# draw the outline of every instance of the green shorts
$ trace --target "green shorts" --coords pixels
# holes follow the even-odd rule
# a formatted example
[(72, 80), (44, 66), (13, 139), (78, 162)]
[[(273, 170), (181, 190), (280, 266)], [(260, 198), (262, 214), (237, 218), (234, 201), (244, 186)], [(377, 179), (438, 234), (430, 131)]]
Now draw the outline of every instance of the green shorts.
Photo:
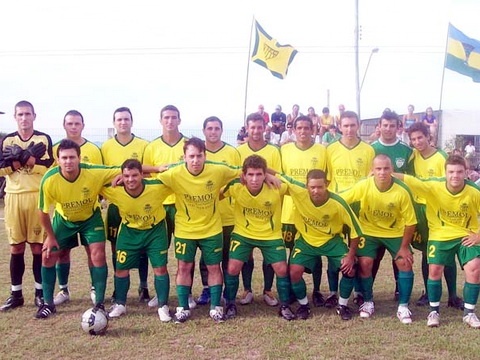
[(107, 234), (107, 239), (112, 242), (116, 242), (119, 229), (121, 222), (121, 217), (118, 208), (115, 204), (110, 203), (107, 210), (106, 224)]
[(357, 251), (357, 256), (362, 257), (364, 256), (372, 258), (376, 258), (378, 248), (384, 245), (394, 259), (397, 253), (401, 246), (402, 242), (402, 237), (394, 238), (380, 238), (366, 235), (360, 238)]
[(290, 250), (294, 248), (294, 243), (295, 237), (297, 233), (297, 230), (294, 224), (282, 224), (282, 235), (284, 243), (286, 248), (290, 249)]
[(126, 270), (134, 268), (138, 268), (140, 254), (146, 253), (153, 268), (161, 267), (166, 265), (168, 260), (168, 246), (165, 219), (148, 230), (140, 230), (130, 228), (122, 224), (117, 240), (116, 249), (116, 268), (120, 270)]
[(186, 262), (194, 262), (197, 248), (201, 250), (203, 259), (206, 265), (213, 265), (220, 264), (222, 260), (223, 237), (221, 232), (218, 234), (207, 238), (199, 239), (184, 239), (175, 237), (174, 241), (175, 249), (175, 255), (176, 259)]
[(462, 238), (452, 239), (454, 240), (442, 241), (428, 240), (427, 261), (429, 264), (446, 265), (451, 264), (455, 262), (455, 256), (456, 254), (462, 267), (468, 262), (480, 256), (480, 245), (468, 247), (462, 245)]
[(105, 242), (105, 234), (104, 223), (101, 214), (100, 208), (97, 208), (93, 214), (89, 219), (83, 221), (73, 222), (66, 220), (61, 216), (55, 212), (52, 223), (53, 230), (57, 239), (59, 245), (59, 249), (70, 249), (78, 246), (78, 233), (82, 240), (82, 244), (87, 246), (93, 243), (101, 242)]
[(326, 256), (329, 261), (329, 269), (331, 264), (334, 269), (339, 269), (341, 265), (341, 260), (346, 256), (349, 251), (348, 245), (347, 247), (342, 236), (337, 235), (326, 243), (318, 247), (313, 246), (307, 243), (301, 235), (296, 241), (290, 257), (289, 263), (303, 266), (308, 269), (313, 270), (318, 259), (322, 256)]
[(416, 230), (412, 242), (412, 247), (423, 252), (425, 252), (427, 248), (427, 245), (429, 233), (428, 224), (426, 216), (426, 205), (424, 204), (414, 203), (415, 212), (417, 217), (417, 221)]
[(271, 264), (283, 261), (286, 262), (286, 250), (282, 239), (270, 240), (256, 240), (241, 236), (233, 232), (231, 238), (229, 257), (244, 262), (248, 261), (253, 250), (256, 247), (261, 250), (265, 263)]

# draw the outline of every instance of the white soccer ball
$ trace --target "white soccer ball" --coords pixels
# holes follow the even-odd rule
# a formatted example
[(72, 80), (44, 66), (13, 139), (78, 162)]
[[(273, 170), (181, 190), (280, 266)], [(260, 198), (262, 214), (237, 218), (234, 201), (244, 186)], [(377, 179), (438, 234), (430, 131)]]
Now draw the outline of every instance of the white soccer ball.
[(83, 313), (81, 323), (82, 329), (87, 333), (91, 335), (102, 335), (106, 332), (108, 325), (108, 318), (105, 313), (101, 310), (93, 309), (95, 308), (91, 308)]

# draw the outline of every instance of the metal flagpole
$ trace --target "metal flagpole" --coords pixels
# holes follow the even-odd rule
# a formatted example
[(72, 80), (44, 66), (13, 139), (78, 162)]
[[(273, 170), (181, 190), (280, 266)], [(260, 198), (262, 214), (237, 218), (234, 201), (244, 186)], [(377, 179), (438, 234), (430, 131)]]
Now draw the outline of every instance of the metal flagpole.
[(244, 102), (244, 114), (243, 118), (245, 123), (246, 117), (246, 110), (247, 106), (248, 90), (249, 72), (249, 68), (251, 57), (251, 51), (252, 43), (253, 31), (255, 20), (254, 16), (253, 15), (252, 20), (251, 31), (249, 43), (249, 47), (247, 63), (247, 70), (245, 87)]
[(447, 56), (448, 44), (449, 34), (450, 24), (449, 22), (447, 33), (446, 41), (445, 45), (444, 60), (444, 64), (442, 74), (441, 84), (440, 93), (439, 110), (443, 109), (442, 108), (443, 92), (445, 69), (445, 68)]

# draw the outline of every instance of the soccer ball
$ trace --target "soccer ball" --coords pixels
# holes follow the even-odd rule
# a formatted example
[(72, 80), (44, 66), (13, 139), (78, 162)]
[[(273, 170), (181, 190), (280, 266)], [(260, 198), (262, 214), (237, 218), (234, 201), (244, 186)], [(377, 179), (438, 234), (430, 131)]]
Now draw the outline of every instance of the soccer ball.
[(82, 329), (87, 333), (91, 335), (102, 335), (106, 332), (108, 325), (108, 318), (103, 310), (95, 309), (96, 308), (91, 308), (83, 313), (81, 323)]

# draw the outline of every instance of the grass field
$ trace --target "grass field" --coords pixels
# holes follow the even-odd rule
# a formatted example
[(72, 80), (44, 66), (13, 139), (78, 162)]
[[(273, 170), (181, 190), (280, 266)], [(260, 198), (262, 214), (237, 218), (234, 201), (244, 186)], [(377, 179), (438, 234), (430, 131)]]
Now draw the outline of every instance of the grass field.
[[(256, 296), (254, 305), (239, 306), (239, 318), (220, 324), (214, 324), (208, 316), (208, 306), (197, 307), (193, 312), (191, 320), (184, 324), (161, 323), (155, 310), (137, 302), (138, 275), (136, 271), (132, 271), (127, 316), (111, 321), (106, 336), (91, 337), (82, 331), (80, 325), (81, 313), (91, 306), (89, 295), (89, 279), (84, 250), (76, 248), (72, 253), (73, 258), (70, 285), (73, 299), (68, 303), (57, 307), (57, 315), (47, 320), (34, 320), (33, 289), (30, 251), (26, 256), (27, 267), (24, 278), (25, 307), (0, 314), (0, 355), (2, 359), (24, 358), (37, 359), (198, 359), (431, 359), (478, 359), (480, 355), (479, 332), (463, 325), (461, 311), (446, 308), (445, 285), (441, 311), (441, 327), (431, 329), (426, 326), (427, 308), (411, 307), (414, 317), (413, 325), (401, 325), (395, 315), (397, 306), (392, 299), (393, 290), (390, 260), (388, 254), (382, 265), (375, 286), (376, 313), (372, 319), (362, 320), (356, 315), (352, 321), (342, 321), (333, 310), (313, 307), (311, 319), (288, 322), (277, 316), (277, 308), (271, 308), (264, 304), (260, 296), (262, 287), (260, 254), (256, 254), (257, 259), (254, 282)], [(4, 301), (9, 294), (10, 285), (9, 270), (9, 251), (2, 220), (0, 227), (0, 301)], [(419, 255), (416, 253), (416, 274), (414, 290), (412, 296), (413, 302), (420, 296), (422, 288), (419, 268)], [(177, 302), (174, 283), (175, 261), (171, 258), (169, 268), (172, 280), (170, 307), (174, 308)], [(195, 281), (194, 294), (199, 295), (201, 288), (198, 277)], [(327, 293), (327, 283), (325, 273), (322, 279), (322, 293)], [(111, 266), (107, 296), (113, 291)], [(459, 295), (462, 289), (463, 273), (459, 271)], [(311, 293), (310, 276), (305, 276)], [(149, 287), (153, 293), (152, 280)]]

